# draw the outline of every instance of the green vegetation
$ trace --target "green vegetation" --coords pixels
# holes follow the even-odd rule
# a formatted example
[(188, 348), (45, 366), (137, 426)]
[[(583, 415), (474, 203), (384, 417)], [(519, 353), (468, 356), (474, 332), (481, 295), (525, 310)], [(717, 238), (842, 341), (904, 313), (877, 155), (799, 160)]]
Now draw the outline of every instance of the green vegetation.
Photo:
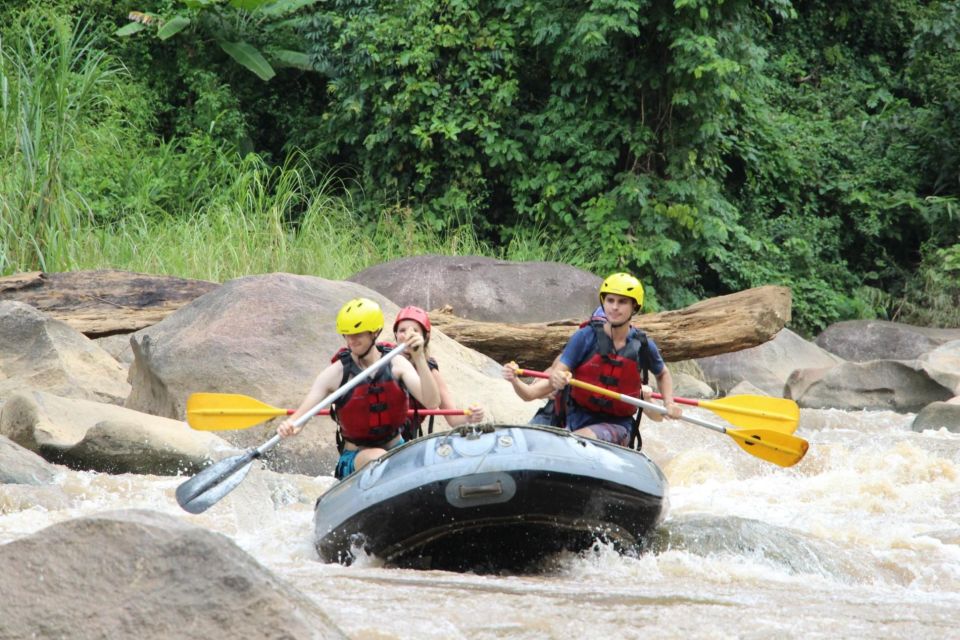
[(19, 0), (0, 7), (0, 271), (117, 268), (219, 280), (251, 273), (285, 271), (340, 279), (379, 261), (426, 252), (568, 262), (600, 274), (627, 269), (644, 279), (652, 306), (673, 307), (752, 286), (783, 283), (794, 291), (794, 329), (810, 336), (835, 320), (879, 316), (927, 325), (960, 326), (960, 8), (955, 2), (873, 1), (603, 0), (587, 4), (567, 1), (371, 0), (55, 0)]

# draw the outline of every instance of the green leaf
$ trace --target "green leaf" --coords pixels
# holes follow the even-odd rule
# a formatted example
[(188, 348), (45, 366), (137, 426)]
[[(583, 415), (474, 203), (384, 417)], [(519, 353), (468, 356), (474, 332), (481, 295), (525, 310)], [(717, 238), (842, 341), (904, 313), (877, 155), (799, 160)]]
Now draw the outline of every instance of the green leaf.
[(146, 25), (136, 22), (132, 22), (116, 30), (114, 34), (121, 37), (129, 36), (139, 32), (146, 28)]
[(237, 42), (218, 41), (218, 43), (225, 52), (237, 62), (254, 73), (263, 80), (267, 81), (275, 76), (275, 71), (269, 63), (257, 49), (245, 41)]
[(176, 16), (164, 23), (158, 32), (158, 38), (161, 40), (166, 40), (180, 32), (190, 24), (190, 19), (182, 16)]
[(266, 16), (277, 17), (290, 14), (304, 7), (315, 4), (320, 0), (278, 0), (268, 4), (262, 8), (260, 12)]
[(257, 9), (261, 6), (269, 3), (273, 0), (229, 0), (229, 4), (235, 8), (247, 11), (253, 11)]
[(313, 70), (309, 55), (300, 51), (286, 50), (277, 50), (271, 49), (266, 52), (271, 59), (279, 66), (290, 67), (309, 71)]

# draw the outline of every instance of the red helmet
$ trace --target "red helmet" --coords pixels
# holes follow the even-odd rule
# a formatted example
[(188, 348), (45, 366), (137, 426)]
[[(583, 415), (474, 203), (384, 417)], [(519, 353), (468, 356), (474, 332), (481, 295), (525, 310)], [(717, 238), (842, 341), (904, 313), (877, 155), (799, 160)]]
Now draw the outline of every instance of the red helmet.
[(404, 320), (412, 320), (420, 324), (424, 331), (425, 337), (429, 336), (431, 329), (431, 325), (429, 317), (426, 311), (421, 308), (414, 306), (407, 306), (400, 310), (396, 317), (393, 328), (395, 334), (399, 323)]

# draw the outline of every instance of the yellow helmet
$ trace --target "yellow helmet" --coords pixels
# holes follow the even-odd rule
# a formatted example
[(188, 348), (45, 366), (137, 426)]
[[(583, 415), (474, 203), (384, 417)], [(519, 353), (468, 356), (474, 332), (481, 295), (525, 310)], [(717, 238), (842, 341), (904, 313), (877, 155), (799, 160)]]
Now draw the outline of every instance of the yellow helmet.
[(378, 332), (383, 328), (384, 318), (381, 308), (376, 302), (366, 298), (356, 298), (349, 301), (339, 310), (336, 320), (337, 332), (342, 335), (352, 335), (367, 332)]
[(610, 275), (603, 282), (599, 291), (599, 298), (602, 305), (605, 294), (611, 293), (631, 298), (635, 301), (640, 309), (643, 305), (644, 293), (642, 285), (639, 280), (630, 274), (621, 272)]

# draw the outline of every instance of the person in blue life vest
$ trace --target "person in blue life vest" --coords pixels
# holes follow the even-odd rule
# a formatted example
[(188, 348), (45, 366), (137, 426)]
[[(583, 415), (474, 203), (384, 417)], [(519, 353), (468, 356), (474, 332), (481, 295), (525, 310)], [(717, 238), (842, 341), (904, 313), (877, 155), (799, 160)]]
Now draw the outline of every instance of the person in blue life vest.
[[(567, 428), (566, 413), (570, 404), (569, 387), (558, 392), (549, 379), (538, 378), (527, 383), (515, 374), (519, 366), (513, 361), (502, 367), (502, 377), (510, 382), (518, 396), (527, 401), (547, 398), (549, 402), (536, 411), (529, 424)], [(592, 314), (589, 320), (580, 325), (584, 328), (593, 323), (606, 322), (606, 315), (602, 303)], [(641, 395), (637, 396), (646, 401), (653, 402), (652, 389), (644, 384)], [(644, 409), (643, 414), (655, 421), (662, 421), (663, 414)], [(548, 373), (552, 372), (560, 362), (561, 355), (558, 355), (547, 370)], [(595, 437), (595, 432), (588, 428), (582, 430), (579, 434), (588, 437)], [(638, 423), (639, 417), (632, 419)]]
[[(343, 446), (334, 477), (343, 478), (403, 443), (401, 431), (407, 421), (408, 393), (423, 406), (432, 409), (440, 404), (440, 393), (428, 364), (423, 336), (411, 335), (406, 341), (409, 358), (394, 358), (389, 365), (336, 401), (332, 413), (339, 426)], [(298, 409), (278, 426), (277, 433), (283, 437), (293, 435), (301, 430), (293, 425), (294, 421), (367, 367), (377, 362), (390, 347), (376, 343), (384, 324), (384, 317), (379, 304), (367, 298), (357, 298), (347, 302), (339, 311), (336, 320), (337, 332), (344, 336), (347, 346), (334, 355), (329, 365), (320, 372)]]
[[(668, 417), (675, 419), (682, 415), (680, 407), (674, 402), (672, 377), (653, 340), (631, 325), (631, 318), (643, 307), (643, 288), (638, 279), (628, 273), (615, 273), (606, 278), (600, 287), (599, 296), (605, 318), (595, 317), (573, 335), (550, 372), (550, 384), (557, 392), (568, 386), (571, 377), (633, 397), (650, 398), (644, 383), (648, 372), (655, 376)], [(635, 424), (636, 406), (576, 387), (570, 387), (565, 408), (565, 427), (577, 434), (623, 445), (629, 444)], [(662, 419), (662, 413), (646, 412), (654, 420)]]
[[(437, 386), (440, 396), (439, 409), (454, 409), (458, 408), (449, 389), (440, 373), (438, 364), (434, 358), (430, 357), (428, 352), (431, 330), (431, 324), (428, 313), (422, 308), (415, 306), (407, 306), (399, 311), (394, 322), (393, 331), (395, 338), (398, 342), (403, 342), (409, 339), (414, 333), (423, 338), (423, 350), (427, 357), (428, 364)], [(469, 405), (469, 415), (449, 415), (444, 417), (450, 427), (458, 426), (467, 423), (478, 423), (484, 420), (484, 409), (478, 405)], [(416, 437), (424, 416), (415, 417), (409, 420), (405, 433), (405, 437)], [(413, 399), (414, 408), (423, 408), (420, 403)]]

